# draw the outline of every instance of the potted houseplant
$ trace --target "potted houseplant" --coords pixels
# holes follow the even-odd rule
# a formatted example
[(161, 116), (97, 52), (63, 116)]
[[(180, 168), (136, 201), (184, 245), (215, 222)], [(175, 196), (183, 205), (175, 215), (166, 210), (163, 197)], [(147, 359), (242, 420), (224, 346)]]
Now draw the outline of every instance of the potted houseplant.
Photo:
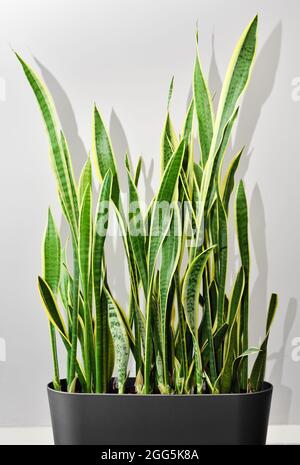
[[(49, 321), (54, 367), (53, 381), (48, 385), (48, 390), (55, 444), (265, 444), (272, 390), (272, 386), (264, 380), (268, 336), (277, 305), (276, 293), (271, 296), (268, 312), (265, 338), (259, 348), (248, 346), (249, 283), (250, 261), (247, 204), (243, 182), (234, 190), (235, 176), (242, 153), (242, 149), (232, 160), (225, 175), (222, 167), (227, 144), (238, 115), (238, 104), (249, 80), (256, 48), (257, 22), (256, 16), (244, 31), (232, 55), (215, 115), (197, 51), (193, 79), (193, 97), (188, 109), (180, 137), (174, 130), (169, 112), (173, 81), (170, 87), (167, 113), (161, 141), (161, 183), (145, 215), (141, 210), (138, 188), (141, 160), (134, 171), (126, 157), (125, 164), (128, 180), (128, 209), (122, 206), (117, 166), (110, 139), (97, 107), (93, 112), (92, 152), (100, 184), (95, 216), (92, 212), (92, 163), (87, 160), (77, 184), (74, 177), (71, 158), (65, 137), (59, 126), (53, 103), (44, 84), (30, 67), (17, 55), (39, 104), (49, 137), (51, 163), (53, 167), (63, 213), (70, 228), (70, 240), (63, 246), (50, 210), (43, 245), (43, 273), (38, 279), (38, 287)], [(104, 249), (107, 227), (111, 214), (117, 217), (127, 258), (130, 281), (130, 297), (127, 310), (122, 309), (110, 287)], [(228, 254), (227, 224), (231, 214), (231, 200), (234, 205), (237, 236), (240, 253), (240, 267), (232, 284), (226, 281)], [(67, 372), (65, 380), (60, 378), (56, 341), (57, 334), (62, 338), (67, 357)], [(200, 161), (194, 158), (194, 121), (200, 146)], [(134, 357), (136, 369), (134, 379), (128, 376), (128, 363), (130, 352)], [(256, 356), (251, 373), (248, 369), (248, 356)], [(72, 251), (73, 266), (67, 264), (67, 248)]]

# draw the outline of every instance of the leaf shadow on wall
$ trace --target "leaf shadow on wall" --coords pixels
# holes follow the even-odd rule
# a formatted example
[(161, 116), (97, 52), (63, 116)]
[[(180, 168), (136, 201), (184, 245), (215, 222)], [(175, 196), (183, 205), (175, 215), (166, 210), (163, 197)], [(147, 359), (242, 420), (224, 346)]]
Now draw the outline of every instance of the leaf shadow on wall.
[[(270, 380), (275, 387), (273, 395), (274, 405), (276, 405), (276, 409), (273, 409), (272, 420), (274, 424), (289, 424), (292, 398), (293, 391), (290, 387), (286, 386), (282, 383), (285, 362), (287, 357), (286, 350), (287, 343), (297, 315), (297, 300), (294, 298), (290, 298), (286, 311), (286, 315), (283, 328), (282, 344), (277, 352), (273, 352), (267, 359), (271, 362), (275, 362), (270, 373)], [(286, 309), (278, 309), (282, 311)]]

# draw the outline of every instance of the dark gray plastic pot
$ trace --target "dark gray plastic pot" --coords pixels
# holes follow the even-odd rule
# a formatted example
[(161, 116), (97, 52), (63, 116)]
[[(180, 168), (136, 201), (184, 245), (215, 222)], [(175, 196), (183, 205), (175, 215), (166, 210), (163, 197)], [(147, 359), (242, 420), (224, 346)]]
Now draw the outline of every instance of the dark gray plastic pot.
[(48, 385), (48, 393), (55, 444), (60, 445), (220, 445), (265, 444), (267, 431), (272, 392), (272, 384), (264, 383), (263, 390), (255, 393), (210, 395), (180, 395), (92, 394), (70, 393), (54, 391), (51, 384)]

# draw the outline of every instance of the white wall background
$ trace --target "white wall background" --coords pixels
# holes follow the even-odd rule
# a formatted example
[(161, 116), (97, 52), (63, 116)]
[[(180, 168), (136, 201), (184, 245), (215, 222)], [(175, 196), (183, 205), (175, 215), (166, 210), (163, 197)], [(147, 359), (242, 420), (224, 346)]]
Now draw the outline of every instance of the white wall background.
[[(175, 90), (172, 105), (174, 123), (180, 128), (189, 95), (194, 55), (194, 39), (195, 23), (199, 21), (200, 53), (212, 88), (218, 96), (222, 79), (233, 47), (244, 27), (258, 11), (260, 17), (258, 54), (253, 77), (243, 104), (232, 152), (246, 143), (247, 155), (239, 174), (244, 176), (250, 204), (253, 276), (252, 281), (252, 343), (262, 335), (268, 297), (272, 289), (280, 294), (280, 307), (272, 332), (269, 349), (268, 378), (275, 384), (272, 423), (300, 423), (300, 318), (299, 314), (300, 284), (299, 206), (300, 140), (300, 55), (298, 50), (300, 9), (299, 1), (178, 0), (0, 0), (0, 262), (0, 425), (43, 425), (49, 422), (45, 385), (51, 377), (51, 367), (47, 325), (36, 288), (36, 277), (40, 270), (40, 245), (46, 219), (47, 208), (50, 203), (59, 222), (60, 217), (52, 174), (49, 169), (47, 141), (40, 115), (32, 93), (10, 48), (15, 49), (41, 73), (54, 97), (62, 124), (69, 140), (77, 172), (90, 149), (91, 113), (93, 100), (99, 105), (110, 128), (119, 163), (128, 149), (133, 161), (142, 153), (146, 162), (143, 177), (147, 186), (147, 197), (157, 184), (159, 168), (159, 141), (165, 113), (168, 87), (171, 76), (175, 74)], [(117, 251), (111, 251), (111, 261), (118, 265), (112, 278), (119, 293), (125, 294), (123, 270)]]

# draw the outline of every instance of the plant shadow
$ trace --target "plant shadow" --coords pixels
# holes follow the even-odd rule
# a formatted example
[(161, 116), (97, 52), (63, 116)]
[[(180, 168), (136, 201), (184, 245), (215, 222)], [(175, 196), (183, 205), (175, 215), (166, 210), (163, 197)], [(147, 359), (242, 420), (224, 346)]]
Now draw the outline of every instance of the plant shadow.
[(289, 424), (290, 411), (292, 402), (293, 390), (289, 387), (283, 384), (284, 363), (286, 358), (286, 345), (297, 315), (297, 308), (298, 306), (296, 298), (290, 298), (287, 308), (283, 328), (283, 334), (281, 346), (277, 352), (273, 352), (268, 358), (270, 362), (274, 361), (275, 362), (270, 373), (270, 381), (276, 388), (273, 394), (275, 407), (272, 411), (272, 422), (275, 424)]

